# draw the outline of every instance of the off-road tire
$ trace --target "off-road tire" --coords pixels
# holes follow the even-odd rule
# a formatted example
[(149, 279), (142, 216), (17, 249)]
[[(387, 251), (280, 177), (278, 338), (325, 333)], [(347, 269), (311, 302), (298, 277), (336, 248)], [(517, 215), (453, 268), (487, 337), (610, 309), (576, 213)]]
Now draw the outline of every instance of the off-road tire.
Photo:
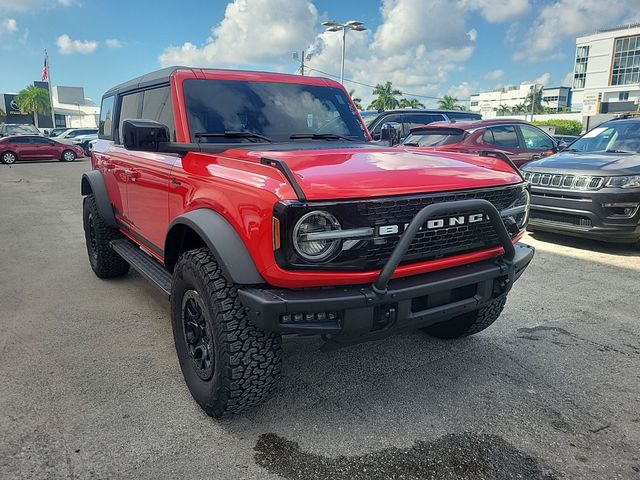
[(15, 153), (11, 152), (4, 152), (1, 157), (0, 160), (5, 164), (10, 165), (14, 164), (17, 160), (17, 156)]
[(124, 275), (129, 271), (130, 265), (111, 248), (110, 241), (123, 238), (122, 234), (116, 229), (106, 225), (98, 210), (95, 195), (91, 194), (85, 198), (83, 208), (83, 222), (85, 234), (85, 238), (90, 264), (95, 274), (100, 278), (110, 278)]
[(422, 328), (421, 330), (431, 336), (443, 339), (454, 339), (472, 335), (480, 332), (492, 325), (499, 317), (506, 303), (506, 294), (475, 311), (463, 314), (446, 321)]
[(60, 159), (60, 161), (65, 162), (71, 162), (75, 161), (77, 157), (76, 153), (73, 150), (67, 149), (62, 152)]
[[(194, 399), (208, 415), (217, 418), (245, 411), (261, 403), (272, 394), (281, 376), (281, 335), (261, 330), (249, 322), (242, 305), (238, 298), (236, 285), (224, 276), (215, 258), (206, 247), (184, 252), (179, 258), (174, 269), (171, 296), (171, 308), (173, 331), (177, 354), (186, 383)], [(185, 300), (195, 291), (201, 304), (202, 316), (197, 317), (205, 328), (197, 331), (204, 332), (213, 351), (207, 374), (192, 356), (193, 343), (189, 343), (185, 318), (187, 310)]]

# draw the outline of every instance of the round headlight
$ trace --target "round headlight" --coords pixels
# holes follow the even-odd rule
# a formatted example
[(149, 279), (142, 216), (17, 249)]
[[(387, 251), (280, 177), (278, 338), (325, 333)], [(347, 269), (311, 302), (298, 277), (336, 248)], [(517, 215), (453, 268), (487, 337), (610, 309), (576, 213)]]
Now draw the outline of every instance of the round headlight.
[(296, 251), (304, 260), (312, 262), (320, 262), (328, 260), (332, 257), (339, 251), (341, 244), (341, 240), (324, 235), (322, 235), (341, 230), (341, 226), (336, 218), (328, 212), (317, 210), (308, 213), (301, 217), (296, 224), (293, 230), (293, 244)]

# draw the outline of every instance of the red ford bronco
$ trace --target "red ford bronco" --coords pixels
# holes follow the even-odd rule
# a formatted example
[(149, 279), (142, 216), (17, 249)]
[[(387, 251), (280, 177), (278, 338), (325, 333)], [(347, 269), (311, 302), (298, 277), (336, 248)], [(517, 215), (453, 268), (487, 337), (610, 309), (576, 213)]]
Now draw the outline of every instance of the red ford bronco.
[[(329, 79), (280, 74), (173, 67), (143, 76), (109, 90), (102, 99), (99, 138), (91, 156), (93, 169), (82, 176), (84, 227), (90, 265), (100, 279), (124, 275), (132, 266), (161, 289), (170, 299), (174, 338), (181, 369), (192, 396), (214, 418), (244, 410), (266, 399), (281, 374), (281, 335), (286, 334), (321, 334), (326, 349), (381, 338), (406, 329), (419, 329), (438, 338), (455, 338), (476, 333), (490, 326), (500, 315), (510, 288), (532, 259), (534, 249), (519, 242), (526, 225), (529, 208), (528, 186), (508, 159), (451, 153), (416, 152), (373, 142), (344, 87)], [(383, 130), (383, 139), (392, 138), (389, 128)]]

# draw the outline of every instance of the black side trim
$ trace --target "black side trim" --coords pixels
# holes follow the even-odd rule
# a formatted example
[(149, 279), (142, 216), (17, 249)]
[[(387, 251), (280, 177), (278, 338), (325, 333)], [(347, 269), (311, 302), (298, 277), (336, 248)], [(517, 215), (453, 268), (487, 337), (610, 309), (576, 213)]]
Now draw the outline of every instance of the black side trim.
[(266, 157), (261, 157), (261, 164), (273, 166), (280, 170), (291, 185), (300, 201), (306, 201), (306, 198), (304, 192), (298, 183), (293, 173), (287, 164), (283, 161), (279, 159), (270, 158)]
[(216, 258), (226, 277), (237, 284), (251, 285), (266, 283), (258, 271), (253, 260), (240, 236), (224, 217), (213, 210), (203, 208), (190, 211), (176, 218), (169, 227), (165, 248), (165, 265), (171, 271), (176, 261), (180, 246), (180, 224), (185, 226), (196, 232)]
[(98, 210), (102, 218), (107, 225), (113, 228), (117, 228), (118, 227), (108, 194), (102, 173), (98, 169), (83, 173), (81, 183), (81, 194), (85, 196), (91, 194), (95, 195)]

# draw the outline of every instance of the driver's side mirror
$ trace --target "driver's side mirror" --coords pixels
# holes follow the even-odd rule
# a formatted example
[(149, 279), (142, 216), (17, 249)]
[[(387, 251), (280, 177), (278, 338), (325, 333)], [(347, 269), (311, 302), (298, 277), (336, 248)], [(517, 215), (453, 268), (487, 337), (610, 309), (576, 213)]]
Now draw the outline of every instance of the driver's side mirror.
[(380, 140), (388, 142), (389, 146), (393, 146), (400, 143), (401, 135), (401, 131), (402, 125), (396, 122), (386, 122), (381, 126)]
[(568, 143), (563, 140), (559, 140), (557, 143), (556, 147), (557, 151), (560, 151), (566, 149), (569, 145), (569, 143)]
[(159, 143), (171, 141), (168, 127), (160, 123), (153, 120), (141, 119), (125, 119), (123, 123), (121, 135), (124, 147), (129, 150), (146, 151), (159, 151)]

